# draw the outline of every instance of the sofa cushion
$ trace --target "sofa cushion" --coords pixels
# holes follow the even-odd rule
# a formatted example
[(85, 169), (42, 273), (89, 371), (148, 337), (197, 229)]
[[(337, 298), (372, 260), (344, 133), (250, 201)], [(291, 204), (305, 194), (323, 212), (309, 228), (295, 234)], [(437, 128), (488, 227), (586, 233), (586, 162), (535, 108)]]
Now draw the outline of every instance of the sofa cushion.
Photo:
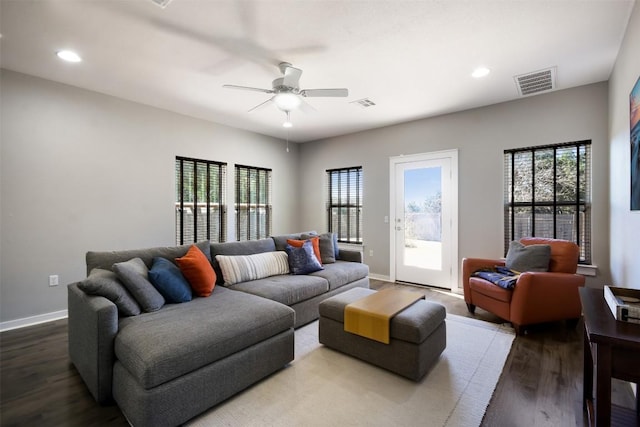
[(167, 305), (158, 311), (124, 319), (120, 323), (120, 330), (115, 340), (115, 356), (144, 389), (150, 389), (226, 357), (289, 329), (294, 325), (294, 311), (282, 304), (252, 295), (217, 286), (210, 298), (197, 298), (186, 304)]
[(215, 257), (221, 270), (225, 286), (234, 285), (241, 282), (249, 281), (276, 275), (285, 274), (289, 274), (289, 264), (286, 252), (276, 251), (272, 252), (259, 253), (251, 255), (238, 255), (234, 256), (218, 255)]
[(321, 277), (328, 281), (330, 290), (338, 288), (347, 284), (366, 277), (369, 275), (369, 269), (367, 265), (359, 263), (343, 261), (336, 261), (334, 264), (325, 264), (323, 270), (311, 273), (312, 276)]
[(204, 297), (210, 296), (216, 283), (216, 276), (209, 260), (197, 246), (193, 245), (184, 256), (175, 259), (182, 273), (197, 296)]
[(294, 247), (289, 245), (285, 248), (288, 258), (289, 267), (292, 274), (297, 275), (302, 275), (314, 272), (323, 269), (323, 268), (319, 260), (313, 252), (312, 240), (307, 240), (299, 247)]
[(290, 306), (322, 294), (329, 290), (329, 284), (324, 278), (307, 275), (279, 275), (266, 278), (237, 284), (233, 286), (233, 290), (242, 291), (285, 304)]
[(148, 312), (156, 311), (164, 305), (165, 301), (163, 297), (148, 280), (148, 269), (144, 262), (139, 258), (134, 258), (125, 262), (115, 263), (112, 267), (112, 269), (143, 310), (143, 311)]
[(508, 269), (520, 272), (532, 271), (535, 272), (544, 272), (548, 271), (551, 254), (551, 246), (541, 244), (525, 245), (517, 241), (511, 241), (506, 258), (505, 265)]
[[(193, 244), (184, 245), (169, 247), (156, 247), (140, 249), (113, 251), (90, 251), (86, 253), (87, 274), (95, 268), (99, 268), (108, 270), (112, 270), (113, 264), (130, 260), (134, 258), (138, 258), (142, 259), (147, 267), (151, 268), (154, 257), (160, 257), (165, 258), (175, 263), (175, 258), (184, 256)], [(202, 250), (209, 260), (211, 260), (210, 249), (210, 241), (202, 241), (194, 244)]]
[(271, 236), (275, 246), (275, 250), (284, 251), (286, 247), (288, 239), (299, 240), (307, 240), (302, 237), (303, 235), (312, 236), (316, 236), (319, 234), (313, 230), (305, 232), (275, 236)]
[(116, 274), (112, 271), (101, 269), (93, 269), (88, 278), (78, 284), (78, 288), (87, 294), (101, 296), (108, 299), (115, 304), (118, 309), (119, 314), (123, 316), (135, 316), (141, 313), (140, 307), (132, 296), (118, 279)]
[(192, 300), (192, 291), (188, 282), (178, 267), (170, 261), (164, 258), (159, 257), (155, 257), (152, 267), (149, 271), (149, 279), (154, 286), (163, 296), (168, 303), (178, 303), (187, 302)]

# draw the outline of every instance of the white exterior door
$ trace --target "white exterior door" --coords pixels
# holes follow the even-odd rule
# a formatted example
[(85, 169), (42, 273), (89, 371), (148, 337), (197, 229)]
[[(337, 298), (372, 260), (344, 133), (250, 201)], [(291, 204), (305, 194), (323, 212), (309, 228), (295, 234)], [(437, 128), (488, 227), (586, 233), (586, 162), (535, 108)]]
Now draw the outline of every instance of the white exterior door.
[(450, 289), (457, 288), (457, 150), (391, 158), (391, 171), (392, 176), (391, 225), (392, 280), (435, 286)]

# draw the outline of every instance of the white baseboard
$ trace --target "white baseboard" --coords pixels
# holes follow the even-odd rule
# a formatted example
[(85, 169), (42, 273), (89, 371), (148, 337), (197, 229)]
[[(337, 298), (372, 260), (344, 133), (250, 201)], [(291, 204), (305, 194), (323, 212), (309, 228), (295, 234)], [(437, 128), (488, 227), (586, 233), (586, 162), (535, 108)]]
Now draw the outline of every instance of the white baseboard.
[(68, 317), (68, 310), (65, 309), (55, 312), (19, 319), (12, 320), (0, 323), (0, 332), (31, 326), (61, 319)]
[(371, 274), (370, 272), (369, 277), (372, 279), (389, 282), (392, 282), (389, 276), (375, 274)]

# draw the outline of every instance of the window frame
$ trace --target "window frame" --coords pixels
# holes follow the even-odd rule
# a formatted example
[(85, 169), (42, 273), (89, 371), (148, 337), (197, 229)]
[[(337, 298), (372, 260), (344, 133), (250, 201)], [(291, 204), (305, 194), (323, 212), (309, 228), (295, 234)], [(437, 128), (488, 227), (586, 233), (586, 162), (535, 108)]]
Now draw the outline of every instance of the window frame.
[[(563, 207), (570, 211), (574, 209), (571, 228), (572, 238), (568, 239), (576, 243), (580, 248), (579, 264), (590, 264), (592, 259), (591, 222), (591, 214), (592, 208), (591, 193), (592, 159), (591, 140), (578, 141), (504, 150), (504, 252), (506, 256), (510, 242), (526, 236), (516, 233), (516, 209), (521, 208), (530, 209), (530, 216), (529, 225), (530, 237), (567, 238), (559, 235), (561, 215), (568, 216), (561, 212)], [(541, 189), (540, 181), (536, 181), (536, 152), (540, 152), (553, 150), (553, 195), (552, 200), (536, 201), (536, 188)], [(567, 193), (559, 193), (558, 188), (559, 177), (558, 173), (558, 152), (575, 148), (575, 182), (573, 198), (569, 200), (557, 200), (561, 197)], [(530, 180), (525, 181), (530, 185), (530, 198), (526, 201), (516, 200), (516, 156), (531, 153)], [(553, 236), (536, 234), (536, 208), (549, 209), (553, 212)], [(584, 168), (580, 167), (584, 161)]]
[[(272, 225), (272, 169), (235, 164), (235, 191), (236, 237), (237, 241), (254, 240), (265, 238), (271, 235)], [(264, 224), (260, 221), (255, 221), (255, 230), (252, 226), (250, 211), (253, 207), (256, 211), (256, 219), (259, 215), (259, 210), (264, 209)], [(243, 186), (241, 182), (241, 170), (245, 170), (248, 175), (247, 182), (248, 187)], [(256, 193), (251, 191), (251, 173), (256, 173)], [(266, 182), (263, 193), (259, 187), (261, 184), (260, 176), (266, 177)], [(244, 210), (248, 211), (246, 218), (246, 227), (241, 227), (244, 221), (242, 211)], [(257, 196), (254, 203), (251, 196), (255, 194)], [(261, 200), (263, 195), (266, 200)], [(245, 200), (243, 194), (247, 197)]]
[[(196, 215), (202, 215), (200, 203), (205, 205), (205, 238), (210, 241), (217, 242), (225, 242), (227, 235), (227, 225), (226, 216), (227, 212), (226, 199), (226, 169), (227, 163), (181, 156), (176, 156), (174, 165), (176, 188), (174, 209), (176, 213), (176, 244), (181, 245), (200, 241), (198, 232), (199, 222)], [(191, 190), (193, 197), (193, 202), (185, 201), (185, 162), (193, 163), (193, 176)], [(186, 236), (185, 205), (191, 205), (186, 207), (192, 210), (194, 216), (192, 233), (193, 241), (185, 241)], [(205, 172), (206, 180), (204, 189), (198, 190), (198, 166), (206, 168)], [(211, 200), (212, 192), (212, 173), (216, 173), (218, 181), (217, 195), (218, 203)], [(218, 230), (216, 235), (212, 235), (212, 222), (211, 213), (217, 209), (217, 222)], [(206, 200), (202, 201), (197, 199), (200, 191), (204, 191)]]
[[(362, 229), (363, 197), (363, 166), (353, 166), (349, 167), (332, 169), (326, 169), (327, 179), (327, 228), (329, 232), (336, 233), (338, 242), (342, 243), (362, 245), (363, 243)], [(347, 209), (346, 220), (346, 226), (343, 227), (341, 220), (345, 214), (339, 214), (337, 224), (334, 224), (333, 213), (333, 209)], [(355, 209), (355, 224), (352, 224), (351, 217), (348, 212)], [(337, 186), (337, 199), (334, 198), (334, 194), (335, 186)], [(338, 179), (334, 186), (334, 176)], [(346, 200), (342, 196), (344, 190), (346, 196)], [(355, 188), (350, 187), (352, 183), (355, 184)], [(355, 240), (350, 237), (355, 235)]]

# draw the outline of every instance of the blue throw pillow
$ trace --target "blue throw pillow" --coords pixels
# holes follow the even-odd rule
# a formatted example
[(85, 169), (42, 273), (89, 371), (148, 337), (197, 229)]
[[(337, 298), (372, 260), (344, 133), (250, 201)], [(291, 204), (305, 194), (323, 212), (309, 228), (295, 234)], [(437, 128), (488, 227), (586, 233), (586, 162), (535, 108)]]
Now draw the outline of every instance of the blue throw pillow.
[(178, 303), (186, 302), (192, 300), (192, 291), (190, 286), (178, 267), (170, 261), (164, 258), (158, 257), (154, 257), (152, 266), (148, 273), (150, 281), (167, 302)]
[(296, 248), (288, 244), (285, 248), (287, 253), (290, 270), (292, 274), (299, 275), (308, 274), (317, 271), (322, 270), (323, 268), (314, 253), (312, 243), (309, 239), (299, 248)]

